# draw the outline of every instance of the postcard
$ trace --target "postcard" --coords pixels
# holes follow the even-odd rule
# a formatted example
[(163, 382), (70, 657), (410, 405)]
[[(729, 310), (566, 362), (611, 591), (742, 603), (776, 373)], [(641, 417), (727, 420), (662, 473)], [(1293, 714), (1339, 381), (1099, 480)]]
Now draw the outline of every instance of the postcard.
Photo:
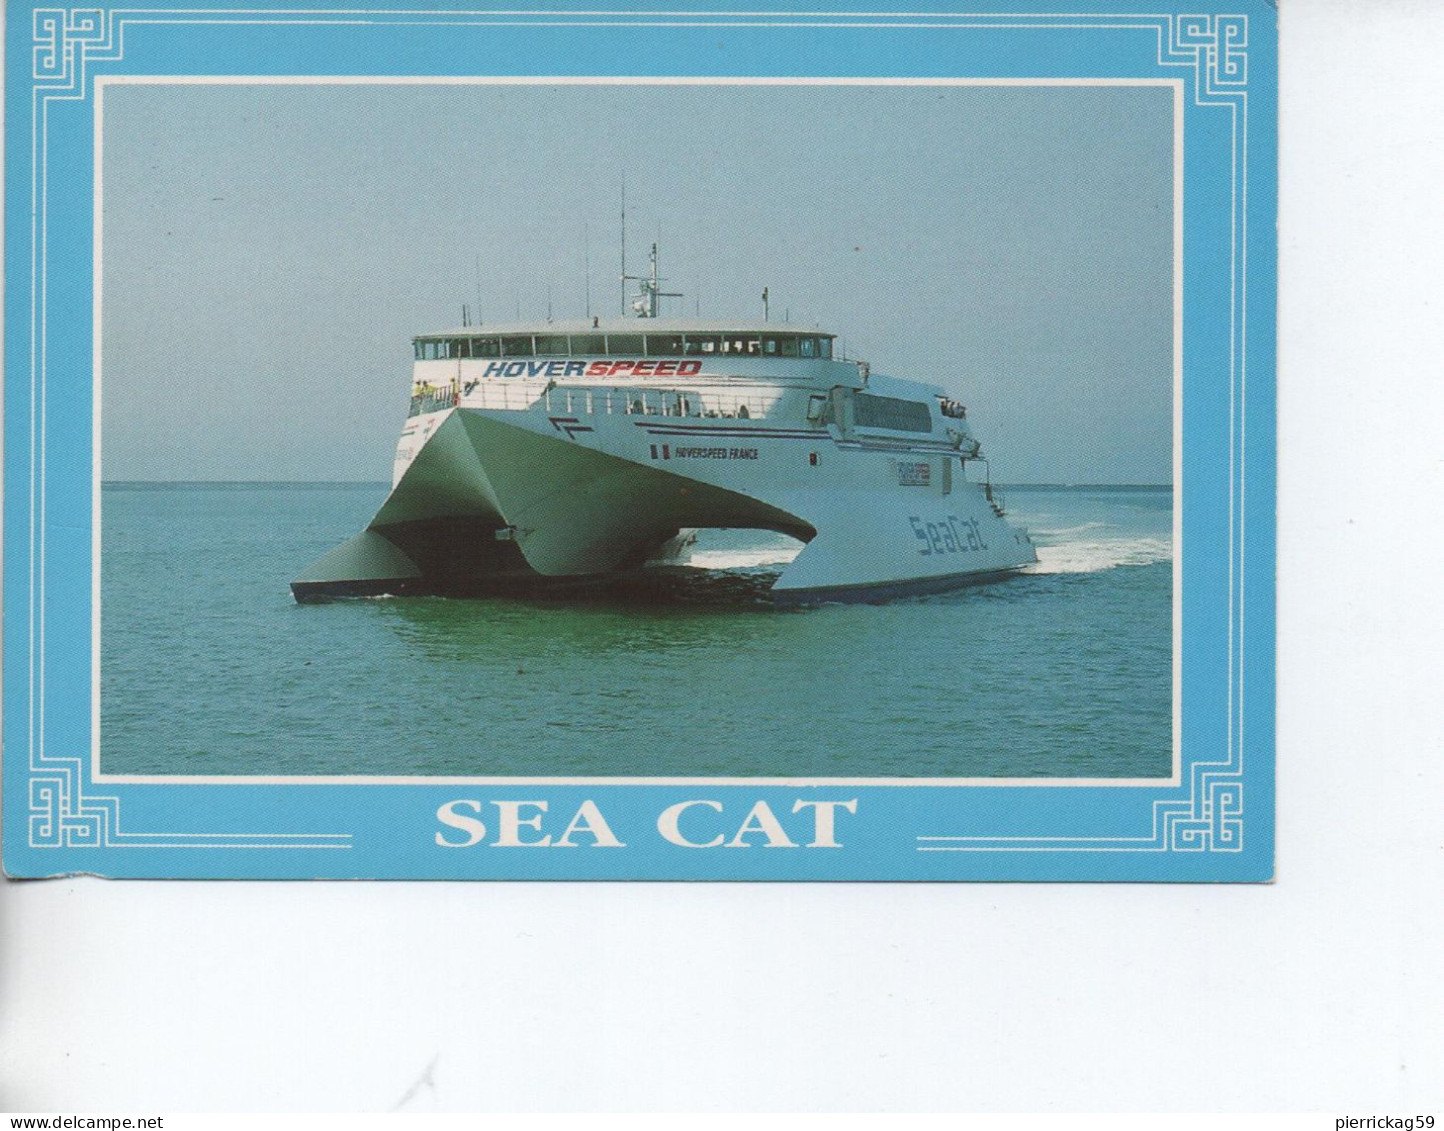
[(200, 0), (181, 9), (10, 5), (7, 30), (3, 852), (8, 876), (475, 879), (1268, 881), (1273, 875), (1274, 482), (1277, 16), (1269, 3), (970, 5), (971, 12), (868, 5), (773, 9), (334, 3), (239, 8)]

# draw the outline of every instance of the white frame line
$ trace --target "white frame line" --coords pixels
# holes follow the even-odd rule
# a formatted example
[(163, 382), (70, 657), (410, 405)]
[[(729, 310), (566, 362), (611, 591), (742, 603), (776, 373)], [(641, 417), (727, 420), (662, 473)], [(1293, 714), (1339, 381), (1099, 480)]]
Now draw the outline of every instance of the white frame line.
[[(93, 463), (94, 520), (92, 650), (92, 733), (91, 778), (97, 784), (328, 785), (437, 785), (446, 784), (582, 786), (971, 787), (1032, 788), (1175, 787), (1181, 784), (1182, 605), (1182, 408), (1184, 79), (1178, 78), (1012, 78), (1000, 80), (965, 78), (857, 78), (574, 76), (564, 78), (488, 76), (401, 76), (101, 75), (95, 77), (95, 262), (93, 410), (96, 454)], [(253, 775), (106, 774), (101, 770), (100, 687), (101, 371), (101, 243), (103, 92), (110, 85), (200, 85), (243, 86), (289, 85), (522, 86), (532, 87), (569, 86), (972, 87), (1161, 87), (1173, 89), (1173, 394), (1172, 433), (1174, 481), (1172, 485), (1173, 556), (1171, 708), (1172, 730), (1170, 774), (1152, 778), (1026, 777), (817, 777), (418, 775)]]

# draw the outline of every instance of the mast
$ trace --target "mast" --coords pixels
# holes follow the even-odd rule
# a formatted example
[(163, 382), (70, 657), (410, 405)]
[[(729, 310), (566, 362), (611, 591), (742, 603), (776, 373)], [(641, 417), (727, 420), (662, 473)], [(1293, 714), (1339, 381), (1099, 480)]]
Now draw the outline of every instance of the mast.
[(636, 281), (639, 285), (639, 293), (631, 304), (631, 312), (642, 318), (658, 318), (660, 310), (660, 297), (683, 297), (681, 292), (660, 292), (660, 283), (665, 280), (659, 275), (658, 262), (658, 245), (653, 242), (650, 253), (650, 276), (624, 276), (624, 287), (626, 281)]

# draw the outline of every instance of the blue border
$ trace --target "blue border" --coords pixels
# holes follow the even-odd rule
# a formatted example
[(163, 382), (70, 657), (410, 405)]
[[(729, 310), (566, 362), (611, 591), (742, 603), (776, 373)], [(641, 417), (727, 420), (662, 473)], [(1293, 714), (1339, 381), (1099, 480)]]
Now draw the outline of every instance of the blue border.
[[(91, 872), (116, 876), (473, 878), (1262, 881), (1273, 872), (1277, 12), (1261, 0), (1221, 4), (1042, 5), (1048, 15), (991, 2), (964, 13), (845, 4), (757, 13), (716, 6), (488, 10), (434, 1), (403, 12), (360, 3), (249, 8), (202, 2), (176, 8), (10, 6), (7, 22), (3, 866), (12, 877)], [(1171, 78), (1185, 81), (1182, 773), (1179, 786), (978, 786), (574, 785), (96, 783), (91, 778), (91, 449), (93, 81), (99, 74), (460, 75), (487, 61), (524, 61), (527, 74), (626, 75), (645, 59), (651, 74), (747, 76)], [(839, 814), (841, 849), (706, 851), (672, 845), (657, 834), (656, 815), (668, 805), (695, 798), (724, 805), (728, 833), (763, 799), (798, 833), (797, 800), (858, 800), (857, 814)], [(553, 834), (589, 798), (627, 848), (522, 851), (485, 845), (460, 851), (436, 845), (438, 805), (457, 798), (547, 800)], [(699, 830), (714, 811), (700, 806), (686, 817)]]

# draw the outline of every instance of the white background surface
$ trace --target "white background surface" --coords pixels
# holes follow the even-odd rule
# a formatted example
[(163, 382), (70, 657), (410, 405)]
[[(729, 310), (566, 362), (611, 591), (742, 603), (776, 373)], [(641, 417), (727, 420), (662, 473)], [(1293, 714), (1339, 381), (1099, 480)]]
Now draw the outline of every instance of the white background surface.
[(1279, 881), (1272, 886), (247, 884), (61, 882), (6, 884), (0, 894), (0, 1109), (120, 1111), (391, 1108), (430, 1070), (405, 1109), (1304, 1110), (1394, 1115), (1444, 1109), (1444, 741), (1439, 704), (1444, 635), (1440, 612), (1444, 318), (1444, 102), (1437, 82), (1444, 7), (1430, 2), (1292, 2), (1284, 16), (1279, 692)]

